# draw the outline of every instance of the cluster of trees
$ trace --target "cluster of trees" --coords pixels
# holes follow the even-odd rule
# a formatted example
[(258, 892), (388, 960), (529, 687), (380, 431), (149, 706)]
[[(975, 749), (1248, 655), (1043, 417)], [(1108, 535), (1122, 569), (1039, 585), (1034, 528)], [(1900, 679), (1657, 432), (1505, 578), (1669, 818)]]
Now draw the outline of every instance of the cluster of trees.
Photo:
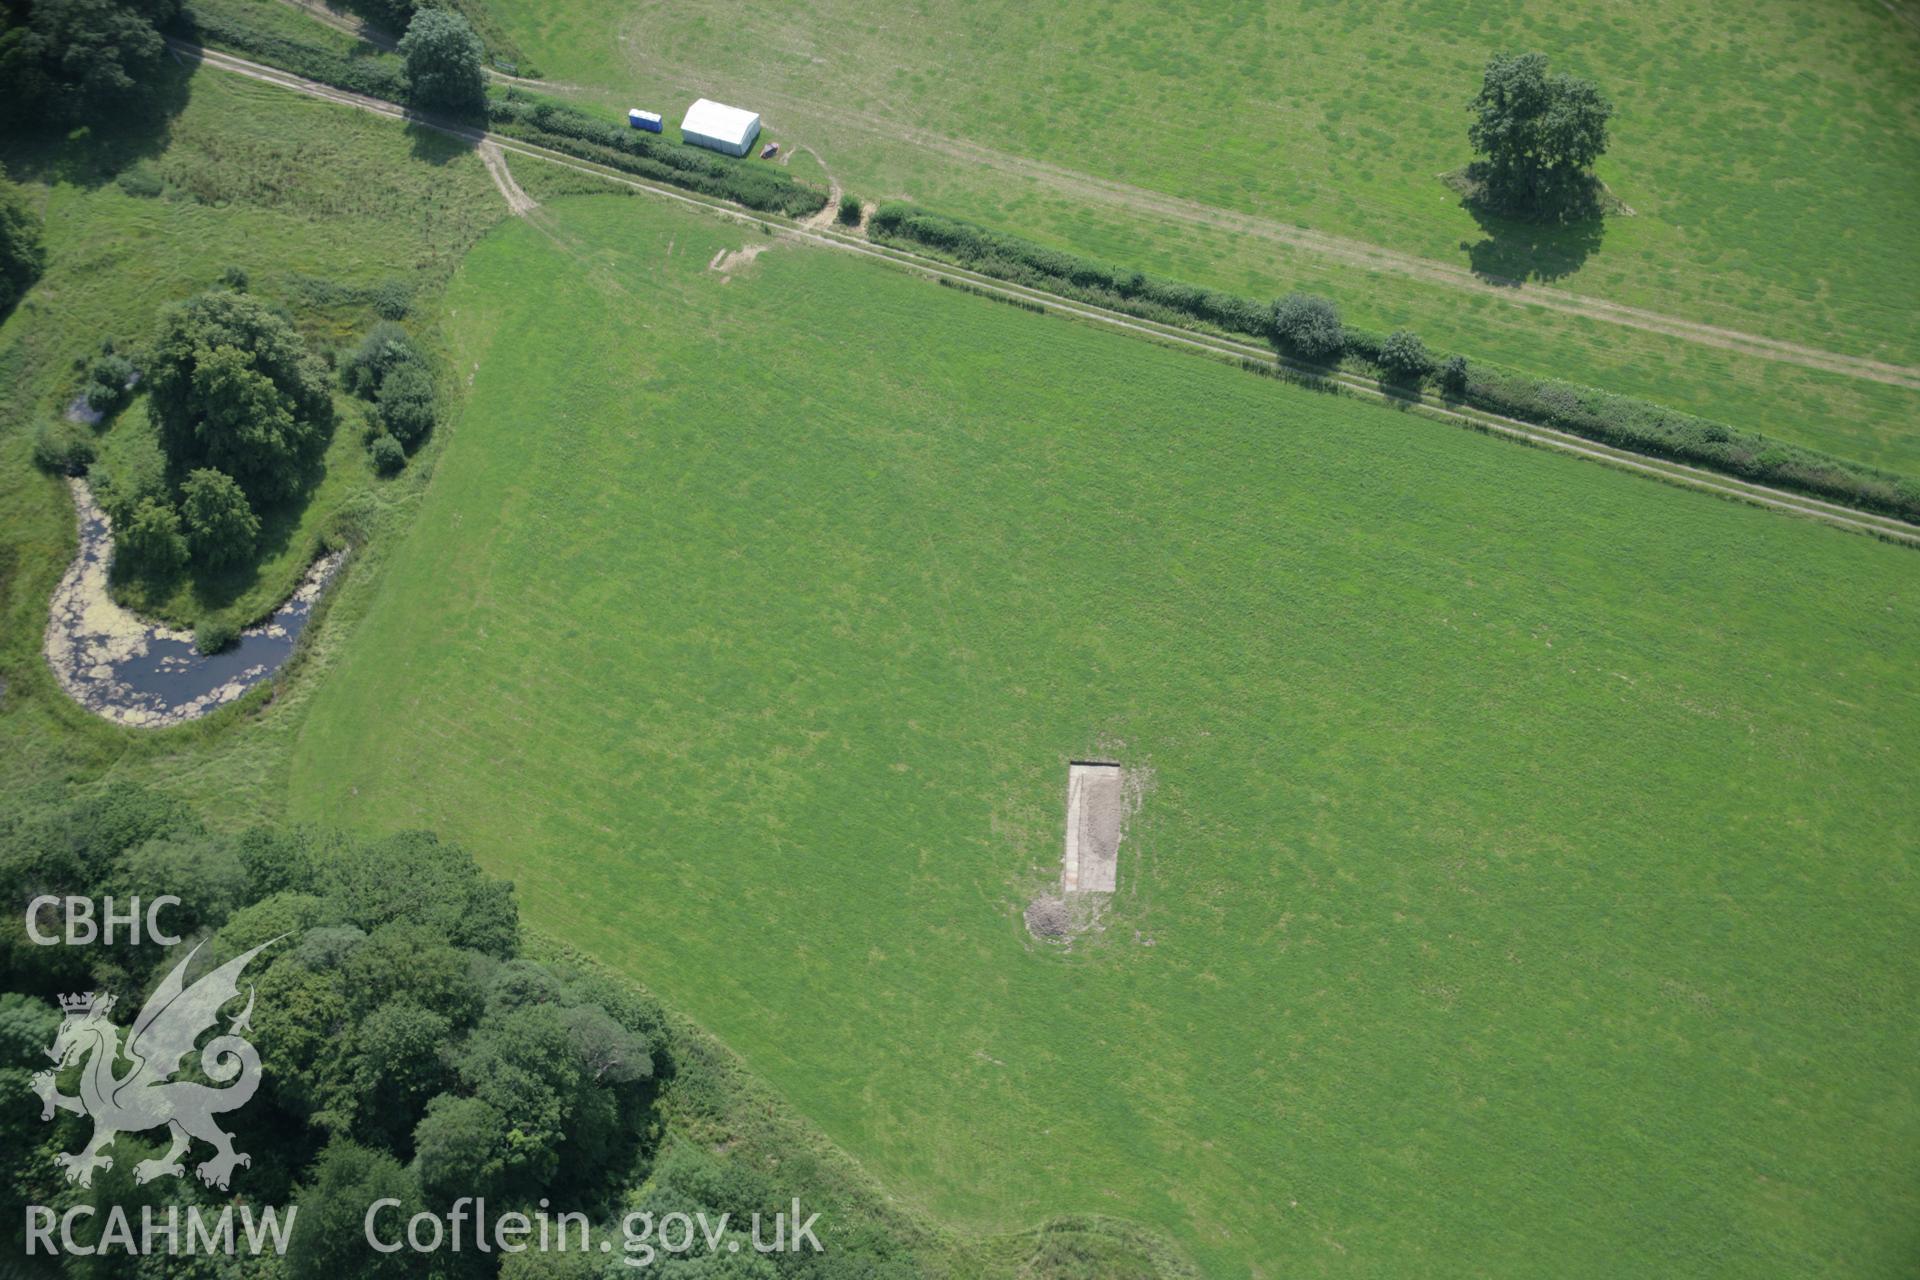
[(179, 0), (13, 0), (0, 6), (0, 83), (8, 86), (0, 98), (0, 123), (17, 127), (45, 121), (66, 125), (96, 119), (136, 102), (150, 86), (166, 50), (159, 31), (178, 14)]
[(267, 505), (297, 494), (332, 422), (326, 367), (306, 346), (287, 318), (246, 294), (223, 289), (205, 293), (168, 309), (163, 315), (149, 360), (150, 409), (166, 459), (182, 473), (211, 468), (229, 476), (250, 501)]
[(1538, 53), (1496, 55), (1486, 66), (1482, 87), (1468, 107), (1474, 115), (1468, 138), (1481, 158), (1468, 169), (1489, 203), (1503, 211), (1544, 219), (1588, 217), (1597, 212), (1596, 183), (1590, 168), (1606, 149), (1613, 106), (1593, 82), (1563, 73), (1549, 73), (1547, 56)]
[(131, 360), (116, 351), (109, 339), (104, 345), (102, 354), (88, 364), (83, 395), (89, 408), (103, 415), (115, 412), (124, 406), (131, 397), (138, 373)]
[(1272, 338), (1297, 356), (1316, 363), (1331, 363), (1338, 360), (1344, 349), (1346, 341), (1345, 331), (1334, 304), (1327, 298), (1296, 292), (1275, 301), (1272, 311)]
[[(118, 495), (113, 511), (119, 553), (134, 570), (162, 577), (195, 562), (215, 569), (246, 561), (256, 550), (262, 508), (291, 499), (303, 489), (332, 422), (325, 365), (309, 351), (285, 317), (244, 294), (217, 289), (164, 311), (146, 367), (150, 411), (169, 473), (168, 483), (156, 490)], [(124, 402), (135, 369), (125, 357), (109, 351), (89, 369), (87, 401), (102, 410)], [(51, 453), (42, 463), (58, 465)]]
[[(215, 570), (246, 562), (257, 550), (263, 510), (295, 498), (307, 487), (333, 421), (327, 367), (306, 346), (285, 316), (241, 292), (220, 288), (164, 310), (145, 367), (150, 414), (167, 468), (164, 480), (130, 492), (103, 494), (115, 523), (117, 555), (125, 568), (162, 579), (194, 563)], [(97, 412), (111, 412), (126, 403), (138, 372), (132, 361), (109, 346), (87, 368), (84, 398)], [(35, 460), (46, 469), (80, 475), (94, 457), (90, 432), (64, 421), (44, 425), (35, 441)], [(245, 275), (229, 270), (227, 282), (244, 288)]]
[[(635, 1167), (653, 1088), (658, 1011), (622, 991), (523, 959), (510, 884), (485, 878), (463, 851), (420, 833), (373, 841), (265, 828), (234, 837), (210, 832), (177, 805), (145, 791), (118, 788), (90, 801), (15, 823), (0, 841), (0, 874), (12, 903), (44, 894), (182, 899), (164, 918), (183, 946), (36, 947), (16, 928), (4, 940), (10, 996), (0, 1007), (0, 1025), (32, 1022), (42, 1050), (53, 1040), (45, 1014), (57, 992), (113, 988), (129, 1021), (160, 974), (204, 938), (210, 966), (285, 934), (245, 975), (257, 994), (250, 1038), (262, 1062), (262, 1086), (253, 1103), (228, 1117), (251, 1159), (244, 1190), (255, 1201), (294, 1198), (316, 1225), (329, 1219), (328, 1198), (352, 1205), (355, 1230), (341, 1239), (303, 1231), (294, 1246), (296, 1275), (359, 1275), (372, 1258), (357, 1227), (367, 1203), (354, 1197), (376, 1175), (409, 1206), (444, 1208), (463, 1194), (526, 1207), (542, 1196), (600, 1209)], [(11, 1176), (46, 1179), (54, 1151), (76, 1149), (87, 1124), (73, 1117), (51, 1126), (33, 1124), (7, 1152), (29, 1156)], [(132, 1169), (136, 1147), (165, 1138), (156, 1133), (118, 1139), (115, 1169)]]
[[(1411, 329), (1399, 328), (1382, 339), (1346, 329), (1332, 300), (1295, 291), (1273, 303), (1272, 338), (1281, 349), (1315, 364), (1332, 365), (1348, 354), (1359, 355), (1375, 366), (1390, 382), (1416, 387), (1435, 370), (1435, 362), (1421, 337)], [(1457, 381), (1464, 383), (1465, 358), (1454, 356), (1447, 367), (1457, 373)]]
[(464, 16), (449, 9), (434, 7), (414, 11), (397, 48), (403, 60), (410, 101), (417, 105), (465, 113), (482, 109), (486, 103), (483, 44)]
[(433, 378), (423, 357), (402, 325), (384, 320), (373, 327), (341, 363), (340, 378), (346, 390), (372, 403), (368, 448), (377, 471), (390, 475), (403, 467), (408, 454), (419, 446), (431, 431), (436, 417), (436, 396)]
[[(0, 934), (0, 1095), (23, 1099), (59, 1023), (56, 994), (89, 990), (118, 992), (115, 1022), (130, 1023), (159, 977), (199, 942), (208, 968), (276, 938), (243, 977), (255, 993), (249, 1038), (261, 1059), (260, 1089), (246, 1105), (221, 1117), (251, 1160), (231, 1188), (253, 1204), (299, 1205), (285, 1272), (296, 1280), (380, 1276), (600, 1276), (633, 1274), (620, 1255), (523, 1255), (502, 1266), (501, 1254), (376, 1255), (361, 1227), (369, 1205), (386, 1196), (401, 1202), (392, 1223), (424, 1210), (444, 1215), (460, 1197), (487, 1196), (490, 1216), (541, 1205), (590, 1215), (598, 1238), (618, 1238), (617, 1217), (631, 1211), (731, 1213), (736, 1221), (786, 1208), (792, 1190), (760, 1171), (668, 1137), (658, 1104), (659, 1081), (675, 1070), (663, 1012), (636, 992), (591, 973), (526, 958), (510, 884), (485, 877), (464, 852), (423, 832), (372, 840), (309, 830), (210, 831), (177, 802), (136, 787), (113, 786), (81, 800), (11, 796), (0, 812), (0, 887), (17, 912), (40, 894), (181, 899), (161, 920), (180, 945), (33, 946), (19, 927)], [(165, 1131), (120, 1135), (90, 1189), (65, 1183), (54, 1156), (81, 1147), (91, 1125), (62, 1111), (45, 1124), (33, 1105), (0, 1108), (0, 1191), (10, 1204), (161, 1206), (224, 1202), (191, 1174), (204, 1149), (189, 1152), (187, 1176), (135, 1185), (135, 1164), (166, 1148)], [(885, 1238), (845, 1241), (836, 1252), (762, 1257), (739, 1235), (740, 1252), (666, 1262), (662, 1276), (901, 1280), (914, 1273)], [(20, 1249), (20, 1216), (0, 1221), (0, 1249)], [(63, 1094), (75, 1094), (74, 1066), (57, 1081)]]
[(27, 193), (17, 185), (7, 180), (4, 169), (0, 169), (0, 318), (7, 313), (45, 269), (46, 261), (43, 234), (43, 220), (28, 201)]

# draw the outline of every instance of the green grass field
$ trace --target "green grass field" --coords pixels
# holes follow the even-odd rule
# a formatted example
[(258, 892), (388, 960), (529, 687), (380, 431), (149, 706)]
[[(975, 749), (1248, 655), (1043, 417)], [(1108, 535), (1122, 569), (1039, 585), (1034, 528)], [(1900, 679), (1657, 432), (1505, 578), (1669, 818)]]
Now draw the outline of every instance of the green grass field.
[[(1579, 290), (1828, 347), (1911, 360), (1920, 353), (1908, 316), (1920, 279), (1908, 209), (1920, 193), (1920, 90), (1910, 72), (1920, 32), (1877, 3), (1699, 0), (1683, 7), (1621, 2), (1576, 13), (1526, 0), (1456, 5), (1078, 5), (1043, 10), (1007, 3), (889, 13), (851, 0), (817, 0), (797, 9), (628, 3), (611, 16), (603, 6), (494, 0), (503, 24), (555, 80), (580, 82), (610, 98), (678, 99), (704, 83), (748, 99), (799, 135), (816, 127), (842, 177), (858, 186), (902, 187), (943, 209), (967, 191), (978, 209), (995, 209), (1000, 184), (934, 141), (950, 140), (1432, 257), (1457, 261), (1484, 233), (1436, 176), (1466, 162), (1465, 107), (1490, 52), (1535, 47), (1606, 87), (1618, 102), (1617, 137), (1600, 173), (1639, 216), (1608, 222), (1602, 247), (1568, 283)], [(1567, 239), (1533, 247), (1508, 240), (1479, 252), (1489, 267), (1556, 269), (1579, 252)]]
[[(1212, 1275), (1901, 1275), (1920, 1244), (1920, 1092), (1912, 760), (1920, 738), (1920, 579), (1910, 552), (963, 296), (844, 256), (782, 244), (726, 274), (707, 263), (759, 236), (645, 199), (563, 201), (484, 240), (444, 299), (452, 366), (473, 381), (412, 531), (361, 590), (365, 612), (292, 723), (291, 814), (378, 829), (434, 825), (516, 880), (526, 919), (646, 981), (720, 1037), (898, 1194), (960, 1227), (1005, 1230), (1072, 1210), (1111, 1213), (1166, 1231)], [(1058, 871), (1066, 760), (1106, 750), (1151, 777), (1104, 929), (1066, 955), (1029, 940), (1017, 913)]]
[[(1907, 213), (1920, 201), (1920, 30), (1872, 0), (1605, 4), (1580, 11), (1516, 0), (1460, 5), (979, 5), (891, 12), (840, 0), (770, 10), (745, 4), (604, 6), (495, 0), (488, 7), (570, 98), (618, 111), (636, 103), (675, 113), (697, 94), (752, 104), (782, 138), (812, 148), (850, 189), (868, 199), (896, 196), (1114, 262), (1265, 297), (1303, 286), (1339, 298), (1353, 320), (1381, 331), (1410, 324), (1438, 346), (1651, 399), (1909, 473), (1920, 471), (1920, 392), (1739, 354), (1351, 265), (1210, 219), (1210, 209), (1334, 235), (1750, 333), (1909, 364), (1920, 360), (1910, 300), (1920, 292), (1920, 240)], [(1491, 51), (1535, 47), (1608, 88), (1621, 109), (1601, 173), (1636, 212), (1592, 233), (1481, 224), (1437, 178), (1467, 161), (1465, 104)], [(1196, 202), (1183, 218), (1136, 207), (1102, 181)]]
[[(1164, 274), (1262, 297), (1297, 287), (1334, 295), (1351, 321), (1381, 331), (1411, 324), (1439, 347), (1631, 394), (1906, 473), (1920, 473), (1919, 391), (1744, 354), (1458, 289), (1451, 285), (1365, 269), (1226, 226), (1173, 219), (1090, 194), (1072, 175), (1054, 180), (1006, 168), (1008, 154), (952, 153), (922, 145), (903, 146), (893, 115), (884, 129), (849, 131), (845, 113), (822, 114), (801, 99), (778, 96), (778, 110), (761, 97), (779, 76), (757, 69), (727, 92), (767, 107), (770, 134), (824, 152), (861, 195), (912, 194), (1054, 245)], [(615, 115), (638, 93), (686, 99), (713, 86), (744, 51), (729, 44), (706, 74), (687, 73), (668, 90), (650, 67), (628, 76), (602, 66), (608, 56), (639, 56), (608, 27), (597, 46), (580, 33), (577, 52), (605, 81), (563, 83), (559, 95), (571, 101), (593, 100)], [(195, 11), (346, 54), (358, 47), (353, 39), (278, 0), (196, 0)], [(1495, 251), (1478, 228), (1438, 259), (1467, 262)], [(1554, 233), (1526, 251), (1566, 265), (1581, 257), (1554, 244), (1579, 235)], [(822, 181), (816, 150), (788, 148), (791, 171)], [(1450, 205), (1432, 212), (1442, 222), (1472, 219)], [(1673, 308), (1674, 280), (1664, 277), (1659, 308)], [(1290, 212), (1280, 223), (1320, 226)], [(1666, 260), (1647, 250), (1638, 267)], [(1576, 272), (1557, 283), (1576, 287), (1583, 274)], [(553, 20), (552, 6), (542, 6), (542, 22)], [(1909, 234), (1903, 253), (1920, 248)]]

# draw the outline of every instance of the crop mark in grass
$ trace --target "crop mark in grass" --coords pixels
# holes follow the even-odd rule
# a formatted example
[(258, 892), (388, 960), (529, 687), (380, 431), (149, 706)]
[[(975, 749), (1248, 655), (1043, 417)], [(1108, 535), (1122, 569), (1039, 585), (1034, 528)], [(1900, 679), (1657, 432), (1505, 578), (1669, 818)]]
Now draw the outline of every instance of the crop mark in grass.
[(763, 252), (769, 247), (769, 243), (764, 241), (749, 244), (737, 250), (729, 250), (723, 247), (715, 253), (708, 265), (708, 270), (718, 273), (729, 279), (735, 270), (749, 265)]

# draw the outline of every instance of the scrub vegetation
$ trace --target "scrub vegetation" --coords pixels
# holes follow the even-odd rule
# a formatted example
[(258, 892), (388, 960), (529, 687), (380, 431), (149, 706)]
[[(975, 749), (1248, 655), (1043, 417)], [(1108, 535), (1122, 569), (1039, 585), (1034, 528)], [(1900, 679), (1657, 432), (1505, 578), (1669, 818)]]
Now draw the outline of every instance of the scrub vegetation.
[[(1442, 1270), (1454, 1258), (1491, 1273), (1718, 1275), (1731, 1268), (1899, 1273), (1920, 1093), (1903, 1007), (1920, 908), (1900, 868), (1920, 826), (1904, 763), (1919, 732), (1912, 553), (981, 301), (843, 255), (777, 244), (729, 276), (706, 268), (744, 232), (649, 200), (564, 200), (484, 241), (448, 293), (450, 353), (475, 380), (412, 535), (394, 551), (353, 638), (313, 693), (289, 772), (294, 815), (346, 814), (372, 832), (434, 826), (517, 884), (523, 917), (647, 982), (718, 1035), (887, 1184), (951, 1222), (998, 1230), (1091, 1208), (1165, 1232), (1208, 1273)], [(1058, 876), (1065, 765), (1099, 751), (1155, 778), (1120, 850), (1120, 889), (1098, 931), (1063, 955), (1028, 936), (1020, 909)]]

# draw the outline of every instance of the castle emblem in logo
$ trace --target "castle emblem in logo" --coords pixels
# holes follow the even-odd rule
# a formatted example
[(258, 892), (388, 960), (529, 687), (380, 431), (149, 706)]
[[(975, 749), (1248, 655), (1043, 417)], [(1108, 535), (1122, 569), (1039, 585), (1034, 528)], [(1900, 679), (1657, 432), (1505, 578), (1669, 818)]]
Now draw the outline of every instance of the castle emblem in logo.
[[(214, 1117), (245, 1105), (258, 1089), (261, 1068), (257, 1052), (242, 1034), (249, 1030), (254, 997), (250, 986), (246, 1007), (200, 1051), (200, 1070), (220, 1087), (173, 1078), (202, 1033), (216, 1025), (222, 1007), (239, 996), (238, 978), (249, 962), (278, 938), (240, 955), (186, 987), (184, 976), (200, 946), (173, 968), (144, 1005), (122, 1047), (119, 1029), (108, 1019), (115, 997), (89, 994), (59, 997), (65, 1018), (48, 1053), (58, 1067), (34, 1075), (33, 1088), (43, 1101), (42, 1120), (53, 1119), (56, 1108), (92, 1118), (96, 1129), (81, 1152), (57, 1156), (68, 1180), (89, 1187), (95, 1169), (112, 1169), (112, 1157), (101, 1153), (118, 1135), (166, 1126), (171, 1132), (172, 1147), (159, 1159), (143, 1160), (134, 1168), (137, 1183), (185, 1173), (180, 1159), (195, 1139), (214, 1147), (213, 1156), (195, 1168), (202, 1182), (225, 1191), (235, 1167), (251, 1164), (249, 1155), (233, 1150), (232, 1136), (221, 1129)], [(55, 1072), (83, 1062), (77, 1098), (58, 1093)], [(115, 1074), (123, 1056), (129, 1068)]]

